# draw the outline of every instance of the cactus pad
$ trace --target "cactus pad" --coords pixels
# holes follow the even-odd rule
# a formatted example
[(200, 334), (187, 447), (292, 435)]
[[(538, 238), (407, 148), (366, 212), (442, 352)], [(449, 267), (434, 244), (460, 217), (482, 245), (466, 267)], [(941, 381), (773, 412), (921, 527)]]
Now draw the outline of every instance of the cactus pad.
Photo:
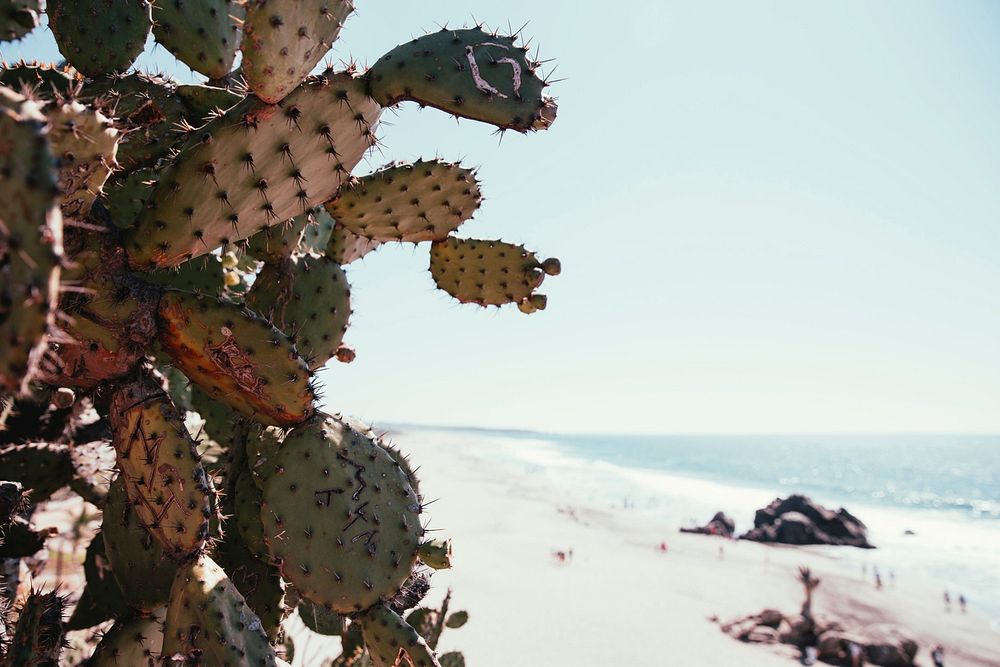
[(46, 136), (45, 119), (34, 102), (6, 88), (0, 87), (0, 200), (8, 203), (0, 214), (0, 390), (23, 392), (38, 370), (41, 359), (47, 348), (47, 335), (53, 323), (59, 294), (60, 258), (62, 254), (62, 220), (58, 205), (58, 190), (55, 160)]
[(123, 614), (127, 609), (127, 605), (119, 585), (112, 572), (106, 553), (102, 533), (98, 532), (92, 539), (87, 549), (84, 564), (84, 571), (86, 579), (86, 586), (66, 626), (68, 630), (74, 630), (88, 628)]
[(337, 263), (325, 256), (299, 256), (281, 263), (265, 265), (247, 296), (247, 305), (270, 320), (276, 327), (292, 336), (298, 350), (308, 362), (310, 369), (316, 370), (333, 357), (341, 346), (351, 313), (350, 302), (350, 288), (344, 271)]
[(295, 426), (312, 416), (314, 395), (310, 385), (310, 371), (287, 336), (250, 311), (230, 303), (197, 297), (189, 293), (170, 291), (161, 298), (159, 311), (160, 323), (159, 341), (178, 369), (213, 398), (262, 423), (281, 426)]
[(154, 25), (153, 32), (156, 40), (192, 69), (212, 79), (222, 78), (231, 70), (240, 41), (241, 27), (245, 14), (244, 3), (238, 0), (155, 0), (153, 12)]
[(118, 462), (129, 498), (139, 519), (170, 556), (181, 559), (203, 548), (208, 533), (211, 487), (192, 440), (181, 417), (161, 384), (151, 376), (145, 376), (118, 389), (112, 397), (110, 417)]
[(445, 569), (450, 569), (452, 566), (452, 543), (450, 539), (436, 539), (421, 543), (419, 551), (419, 558), (422, 563), (436, 570)]
[(420, 634), (396, 613), (384, 605), (378, 605), (367, 611), (360, 618), (363, 637), (374, 667), (395, 667), (402, 664), (408, 664), (414, 667), (441, 667), (434, 653)]
[(250, 0), (244, 27), (242, 72), (250, 89), (261, 99), (274, 104), (289, 94), (311, 71), (330, 49), (337, 38), (344, 22), (354, 9), (352, 0)]
[(47, 116), (51, 126), (49, 138), (60, 165), (60, 187), (63, 193), (62, 210), (65, 216), (85, 216), (96, 198), (102, 194), (104, 185), (117, 164), (116, 158), (120, 133), (103, 113), (86, 107), (78, 102), (68, 102), (48, 110)]
[(400, 45), (379, 59), (367, 74), (372, 96), (386, 107), (408, 100), (440, 109), (458, 116), (490, 123), (502, 129), (511, 129), (522, 132), (547, 129), (555, 120), (556, 106), (552, 99), (541, 93), (547, 84), (536, 75), (538, 65), (527, 58), (527, 48), (515, 45), (516, 38), (488, 33), (478, 28), (454, 30), (444, 29)]
[(0, 0), (0, 41), (11, 41), (20, 39), (32, 31), (38, 24), (41, 11), (40, 0)]
[(44, 593), (32, 591), (21, 607), (11, 641), (7, 647), (3, 663), (4, 667), (55, 667), (58, 663), (60, 653), (64, 643), (64, 631), (62, 618), (66, 600), (55, 592)]
[(167, 557), (162, 548), (138, 519), (133, 504), (129, 501), (123, 480), (121, 475), (111, 483), (103, 514), (102, 533), (104, 539), (106, 556), (123, 595), (130, 606), (137, 610), (149, 612), (167, 603), (177, 566), (175, 561)]
[(459, 165), (436, 160), (421, 161), (415, 163), (390, 165), (368, 176), (353, 179), (341, 189), (333, 200), (326, 204), (326, 209), (334, 220), (353, 234), (382, 242), (392, 241), (407, 242), (435, 241), (445, 238), (473, 215), (482, 200), (478, 182), (473, 171)]
[(197, 131), (188, 145), (163, 173), (135, 228), (129, 230), (126, 244), (132, 266), (143, 270), (176, 265), (190, 258), (242, 240), (267, 227), (295, 216), (330, 199), (375, 140), (373, 128), (382, 110), (366, 96), (362, 83), (347, 72), (310, 78), (275, 107), (250, 97)]
[(546, 275), (545, 266), (554, 266), (553, 261), (540, 262), (534, 253), (527, 250), (522, 246), (496, 241), (450, 238), (434, 243), (431, 250), (430, 271), (438, 287), (463, 303), (476, 303), (483, 306), (516, 303), (522, 311), (530, 313), (545, 308), (545, 296), (533, 293), (540, 286)]
[(3, 63), (0, 73), (0, 83), (16, 91), (21, 91), (27, 87), (33, 90), (34, 94), (45, 99), (50, 99), (56, 93), (65, 95), (79, 79), (79, 74), (69, 66), (58, 66), (51, 63), (29, 62), (21, 60), (13, 64)]
[(261, 514), (267, 543), (284, 576), (303, 597), (341, 614), (362, 610), (396, 594), (412, 570), (422, 530), (420, 522), (421, 503), (405, 472), (377, 439), (354, 429), (335, 417), (319, 416), (288, 434), (272, 461), (275, 472), (264, 480)]
[(160, 658), (163, 641), (163, 618), (166, 609), (160, 609), (151, 614), (138, 614), (121, 618), (104, 634), (93, 655), (88, 663), (88, 667), (158, 667), (162, 664)]
[(95, 77), (128, 69), (142, 51), (151, 28), (150, 0), (48, 0), (47, 5), (49, 24), (61, 52), (68, 62), (87, 77)]
[(337, 223), (332, 230), (326, 250), (326, 255), (339, 264), (346, 265), (360, 259), (380, 246), (381, 242), (357, 235)]
[(144, 278), (154, 284), (186, 291), (213, 298), (222, 297), (225, 287), (223, 266), (216, 255), (207, 255), (190, 260), (175, 268), (160, 270), (144, 274)]
[(26, 491), (30, 492), (29, 498), (32, 503), (43, 502), (58, 490), (69, 483), (73, 475), (73, 470), (68, 447), (60, 444), (40, 443), (27, 443), (15, 445), (0, 446), (0, 473), (5, 479), (22, 484)]
[(237, 667), (246, 665), (272, 667), (276, 664), (274, 650), (269, 644), (258, 617), (250, 610), (242, 596), (219, 565), (207, 556), (203, 555), (179, 569), (172, 589), (165, 622), (163, 653), (171, 658), (173, 664), (198, 664), (219, 667)]

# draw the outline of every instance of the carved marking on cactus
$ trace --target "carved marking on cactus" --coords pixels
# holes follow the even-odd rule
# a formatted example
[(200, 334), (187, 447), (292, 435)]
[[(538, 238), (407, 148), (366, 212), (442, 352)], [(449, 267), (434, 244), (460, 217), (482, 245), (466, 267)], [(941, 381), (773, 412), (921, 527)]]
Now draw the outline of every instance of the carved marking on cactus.
[[(337, 488), (332, 488), (330, 489), (323, 489), (314, 491), (314, 496), (317, 502), (321, 506), (327, 507), (330, 505), (332, 494), (343, 494), (345, 489)], [(322, 500), (325, 496), (325, 502)]]
[(241, 388), (259, 397), (263, 397), (262, 380), (256, 373), (256, 368), (249, 358), (236, 341), (228, 327), (222, 327), (222, 332), (225, 337), (221, 343), (213, 346), (206, 344), (205, 351), (208, 356), (219, 369), (235, 379)]
[[(494, 87), (481, 76), (479, 66), (475, 56), (475, 48), (481, 46), (489, 46), (508, 50), (508, 47), (502, 44), (491, 42), (484, 42), (474, 45), (466, 46), (466, 54), (472, 76), (477, 89), (485, 93), (505, 99), (509, 97)], [(504, 57), (496, 62), (509, 64), (512, 69), (512, 82), (514, 95), (518, 95), (521, 84), (521, 66), (515, 59)]]
[(356, 509), (350, 513), (351, 518), (349, 522), (342, 528), (342, 532), (346, 531), (360, 519), (367, 523), (368, 519), (363, 509), (370, 503), (367, 501), (363, 503)]
[[(170, 485), (171, 481), (175, 481), (180, 490), (183, 494), (184, 488), (184, 483), (179, 471), (176, 467), (166, 463), (159, 466), (157, 470), (162, 476), (162, 480), (164, 485), (171, 494), (171, 499), (175, 499), (175, 495)], [(190, 516), (191, 512), (185, 507), (183, 503), (178, 503), (178, 506), (185, 516)]]
[(352, 495), (352, 500), (357, 501), (366, 486), (363, 476), (365, 468), (364, 466), (353, 461), (345, 455), (341, 453), (337, 453), (337, 458), (345, 462), (356, 469), (355, 478), (359, 484), (358, 488)]

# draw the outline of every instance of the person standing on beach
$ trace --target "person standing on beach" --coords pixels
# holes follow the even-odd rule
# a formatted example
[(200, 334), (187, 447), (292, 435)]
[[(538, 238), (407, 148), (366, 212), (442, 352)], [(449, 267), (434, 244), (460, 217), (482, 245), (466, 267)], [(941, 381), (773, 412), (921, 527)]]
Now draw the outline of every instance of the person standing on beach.
[(951, 597), (949, 591), (945, 589), (944, 594), (944, 599), (946, 611), (950, 613), (951, 609)]
[(964, 615), (966, 613), (967, 601), (966, 597), (963, 593), (959, 595), (959, 603), (961, 611)]
[(851, 667), (863, 667), (864, 663), (864, 658), (862, 649), (860, 645), (852, 641), (849, 644), (848, 650), (851, 662), (850, 663)]
[(940, 645), (936, 645), (932, 651), (931, 656), (935, 667), (944, 667), (944, 656), (943, 647)]

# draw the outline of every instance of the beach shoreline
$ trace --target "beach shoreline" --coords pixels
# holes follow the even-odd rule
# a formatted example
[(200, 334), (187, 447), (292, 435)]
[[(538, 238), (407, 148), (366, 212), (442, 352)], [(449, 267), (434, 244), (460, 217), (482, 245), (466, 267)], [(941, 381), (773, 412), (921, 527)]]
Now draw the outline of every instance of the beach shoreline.
[[(807, 565), (823, 580), (814, 602), (817, 615), (838, 618), (850, 626), (895, 625), (922, 645), (916, 664), (929, 664), (929, 646), (944, 644), (950, 667), (1000, 666), (1000, 638), (984, 614), (945, 611), (940, 592), (911, 581), (876, 589), (872, 582), (845, 573), (842, 554), (848, 548), (773, 546), (679, 533), (677, 525), (669, 525), (647, 514), (593, 505), (541, 475), (526, 474), (516, 461), (506, 466), (486, 449), (496, 445), (483, 433), (397, 429), (391, 437), (421, 468), (421, 484), (428, 501), (429, 526), (437, 537), (451, 537), (455, 540), (456, 568), (434, 574), (432, 601), (452, 587), (454, 604), (470, 611), (471, 623), (443, 639), (442, 648), (463, 650), (470, 664), (486, 666), (510, 662), (509, 652), (517, 651), (519, 664), (577, 665), (632, 664), (739, 665), (758, 667), (796, 664), (789, 646), (743, 644), (722, 633), (717, 623), (771, 608), (797, 614), (803, 596), (795, 576), (798, 566)], [(563, 563), (555, 553), (572, 549), (572, 557)], [(669, 545), (666, 554), (656, 549), (661, 541)]]

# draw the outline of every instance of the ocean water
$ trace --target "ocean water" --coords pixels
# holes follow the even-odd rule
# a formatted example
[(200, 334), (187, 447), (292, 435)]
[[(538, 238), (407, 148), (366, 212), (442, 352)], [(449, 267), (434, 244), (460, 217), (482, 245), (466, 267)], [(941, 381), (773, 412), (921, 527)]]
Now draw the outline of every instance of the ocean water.
[(489, 457), (565, 490), (582, 503), (647, 514), (675, 527), (705, 523), (719, 509), (735, 519), (739, 533), (752, 527), (754, 511), (779, 496), (800, 492), (829, 507), (845, 507), (866, 523), (875, 550), (834, 547), (822, 548), (848, 573), (861, 577), (863, 566), (870, 576), (877, 567), (888, 583), (890, 572), (898, 585), (916, 585), (940, 598), (947, 589), (954, 598), (964, 592), (971, 606), (994, 619), (994, 629), (1000, 633), (1000, 435), (886, 435), (675, 436), (565, 435), (502, 431), (448, 429), (448, 440), (467, 441), (478, 456)]

